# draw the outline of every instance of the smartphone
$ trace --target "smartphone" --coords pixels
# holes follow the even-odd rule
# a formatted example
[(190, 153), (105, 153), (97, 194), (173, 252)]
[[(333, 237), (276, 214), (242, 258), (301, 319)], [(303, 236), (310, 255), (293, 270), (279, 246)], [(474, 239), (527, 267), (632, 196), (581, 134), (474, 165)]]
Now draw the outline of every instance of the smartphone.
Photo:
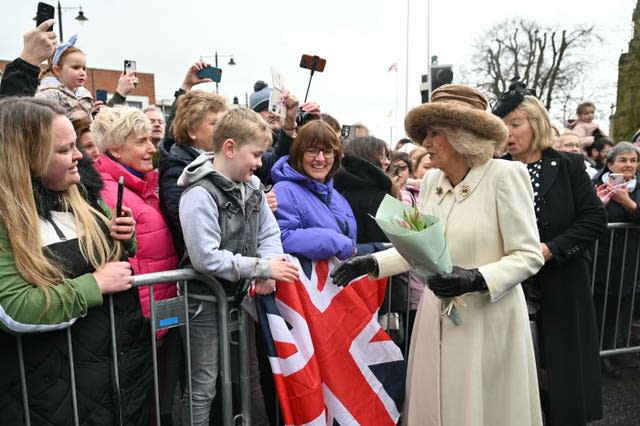
[[(40, 25), (45, 21), (54, 18), (55, 10), (54, 6), (41, 2), (37, 3), (36, 23), (36, 27)], [(53, 31), (53, 25), (47, 30), (48, 31)]]
[(122, 208), (122, 202), (124, 186), (124, 176), (120, 176), (118, 182), (118, 189), (116, 207), (116, 217), (120, 217), (123, 215)]
[(316, 55), (311, 55), (303, 54), (300, 61), (300, 67), (314, 71), (323, 72), (326, 64), (326, 59), (321, 58)]
[(619, 173), (610, 173), (609, 178), (609, 183), (613, 186), (621, 185), (624, 181), (623, 174)]
[(341, 136), (343, 140), (346, 140), (354, 138), (356, 133), (357, 127), (358, 126), (350, 125), (343, 125), (341, 129)]
[(126, 74), (130, 71), (136, 72), (136, 62), (131, 60), (124, 60), (124, 73)]
[(221, 79), (222, 70), (219, 68), (211, 66), (210, 66), (202, 68), (197, 74), (199, 78), (203, 79), (205, 78), (209, 78), (214, 82), (220, 83)]
[(96, 89), (96, 99), (97, 101), (101, 101), (105, 103), (107, 102), (107, 99), (108, 95), (106, 90), (102, 89)]

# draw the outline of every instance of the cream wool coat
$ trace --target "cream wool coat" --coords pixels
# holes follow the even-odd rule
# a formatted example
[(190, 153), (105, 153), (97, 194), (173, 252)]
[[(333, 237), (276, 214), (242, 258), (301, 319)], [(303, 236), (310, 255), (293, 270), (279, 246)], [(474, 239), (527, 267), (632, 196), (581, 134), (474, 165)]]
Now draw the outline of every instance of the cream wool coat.
[[(410, 350), (404, 417), (404, 423), (408, 425), (480, 426), (542, 425), (535, 361), (525, 300), (519, 283), (539, 270), (543, 263), (533, 205), (533, 197), (528, 172), (522, 163), (493, 159), (486, 163), (472, 168), (463, 181), (454, 187), (440, 170), (429, 171), (425, 177), (419, 197), (421, 212), (441, 218), (453, 264), (465, 268), (479, 268), (487, 283), (488, 291), (461, 296), (468, 307), (460, 311), (463, 323), (457, 327), (448, 319), (440, 316), (441, 303), (429, 289), (424, 292), (417, 314)], [(409, 265), (395, 249), (375, 254), (381, 276), (390, 276), (409, 269)]]

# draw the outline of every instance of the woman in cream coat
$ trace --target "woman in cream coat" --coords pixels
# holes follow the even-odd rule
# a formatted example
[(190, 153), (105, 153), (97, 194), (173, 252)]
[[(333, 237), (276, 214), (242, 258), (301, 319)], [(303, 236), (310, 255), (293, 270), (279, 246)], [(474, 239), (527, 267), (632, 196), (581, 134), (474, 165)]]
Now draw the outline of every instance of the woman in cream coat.
[[(432, 101), (411, 110), (405, 121), (407, 135), (426, 146), (435, 169), (425, 175), (419, 198), (421, 212), (439, 217), (442, 222), (454, 270), (450, 273), (428, 278), (430, 291), (424, 292), (418, 311), (410, 350), (404, 422), (410, 425), (542, 425), (534, 355), (525, 300), (519, 283), (537, 272), (543, 262), (532, 203), (532, 191), (526, 168), (520, 164), (491, 158), (494, 151), (505, 143), (508, 135), (505, 126), (488, 112), (486, 98), (478, 90), (462, 85), (445, 85), (432, 93)], [(357, 276), (368, 273), (378, 276), (390, 276), (407, 270), (411, 267), (394, 248), (374, 255), (353, 258), (338, 266), (332, 273), (335, 284), (344, 285)], [(456, 326), (445, 316), (441, 316), (442, 299), (458, 296), (467, 306), (459, 309), (463, 324)]]

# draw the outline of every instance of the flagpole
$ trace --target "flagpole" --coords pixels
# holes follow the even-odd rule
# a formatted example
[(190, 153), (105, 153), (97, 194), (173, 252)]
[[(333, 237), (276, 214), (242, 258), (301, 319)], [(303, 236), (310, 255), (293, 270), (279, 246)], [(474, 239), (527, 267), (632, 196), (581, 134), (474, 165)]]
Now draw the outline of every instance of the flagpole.
[[(398, 72), (396, 68), (395, 77), (395, 97), (394, 110), (394, 114), (393, 121), (394, 127), (398, 128), (398, 116), (397, 112), (398, 108)], [(393, 139), (389, 142), (393, 144), (394, 140)], [(396, 137), (399, 133), (397, 130), (396, 135)]]
[(408, 104), (409, 82), (409, 36), (410, 32), (409, 28), (410, 14), (410, 0), (407, 0), (407, 7), (406, 30), (406, 42), (405, 71), (405, 95), (404, 116), (406, 117), (408, 110)]

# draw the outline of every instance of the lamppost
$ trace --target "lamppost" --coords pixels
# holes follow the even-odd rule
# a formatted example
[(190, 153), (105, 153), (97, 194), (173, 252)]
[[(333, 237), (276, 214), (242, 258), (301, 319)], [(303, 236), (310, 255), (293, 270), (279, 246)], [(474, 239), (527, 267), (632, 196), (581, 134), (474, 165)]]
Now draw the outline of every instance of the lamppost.
[[(82, 24), (89, 20), (85, 16), (81, 6), (66, 7), (62, 7), (60, 1), (58, 1), (57, 6), (58, 13), (59, 35), (59, 41), (61, 44), (64, 40), (63, 35), (62, 10), (79, 10), (78, 15), (74, 18)], [(32, 19), (37, 20), (37, 16)]]
[[(213, 57), (214, 59), (214, 64), (217, 69), (219, 66), (218, 58), (230, 58), (229, 62), (226, 64), (230, 66), (235, 66), (236, 64), (233, 58), (233, 54), (220, 54), (220, 56), (216, 50)], [(218, 82), (216, 82), (216, 94), (219, 91)], [(212, 57), (210, 56), (201, 56), (201, 59), (210, 58)]]

